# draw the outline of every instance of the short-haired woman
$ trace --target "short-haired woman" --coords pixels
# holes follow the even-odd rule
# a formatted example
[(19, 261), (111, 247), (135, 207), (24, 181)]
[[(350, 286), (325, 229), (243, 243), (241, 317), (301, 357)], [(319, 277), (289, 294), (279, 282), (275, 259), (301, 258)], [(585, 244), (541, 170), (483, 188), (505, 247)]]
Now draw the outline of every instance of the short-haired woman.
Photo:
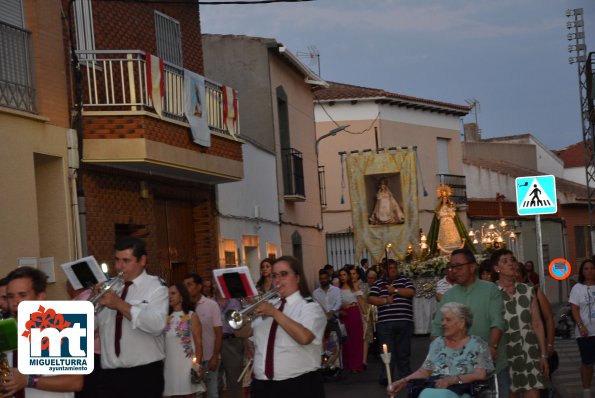
[(410, 380), (417, 379), (423, 379), (433, 376), (438, 377), (435, 382), (435, 388), (427, 388), (422, 391), (418, 398), (443, 398), (470, 397), (464, 392), (461, 396), (450, 387), (486, 379), (494, 368), (487, 343), (478, 336), (468, 336), (468, 331), (473, 321), (473, 315), (468, 306), (457, 302), (448, 302), (441, 307), (443, 336), (437, 338), (431, 343), (427, 357), (420, 368), (412, 374), (394, 382), (387, 387), (387, 394), (393, 396), (397, 392), (405, 387)]

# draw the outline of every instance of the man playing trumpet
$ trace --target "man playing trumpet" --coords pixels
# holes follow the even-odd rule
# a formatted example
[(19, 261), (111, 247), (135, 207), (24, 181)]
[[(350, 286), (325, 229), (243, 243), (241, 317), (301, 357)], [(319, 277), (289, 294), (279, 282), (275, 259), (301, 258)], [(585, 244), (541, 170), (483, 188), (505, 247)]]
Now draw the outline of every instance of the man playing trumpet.
[(257, 318), (239, 330), (238, 335), (252, 338), (255, 348), (253, 371), (254, 377), (251, 394), (252, 398), (300, 398), (304, 397), (321, 398), (325, 397), (322, 375), (316, 370), (320, 368), (321, 356), (321, 348), (326, 319), (325, 313), (319, 304), (312, 299), (304, 277), (302, 266), (298, 259), (290, 256), (283, 256), (273, 262), (273, 284), (281, 299), (280, 303), (274, 305), (266, 301), (255, 308), (254, 315), (263, 317)]
[(109, 289), (98, 302), (105, 308), (97, 314), (96, 323), (100, 333), (101, 347), (101, 359), (105, 382), (103, 396), (111, 398), (128, 397), (161, 398), (164, 386), (163, 371), (163, 361), (165, 357), (163, 333), (168, 311), (168, 290), (156, 276), (148, 275), (145, 270), (147, 255), (144, 242), (138, 238), (128, 237), (117, 242), (114, 247), (115, 251), (114, 259), (116, 271), (121, 273), (126, 285), (120, 295)]

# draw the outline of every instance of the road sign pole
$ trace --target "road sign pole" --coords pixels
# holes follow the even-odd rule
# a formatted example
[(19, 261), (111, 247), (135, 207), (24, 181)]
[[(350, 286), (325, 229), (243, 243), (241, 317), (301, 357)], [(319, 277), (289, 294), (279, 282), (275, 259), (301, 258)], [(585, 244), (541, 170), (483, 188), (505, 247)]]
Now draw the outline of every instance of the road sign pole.
[(541, 290), (545, 293), (545, 272), (542, 245), (542, 237), (541, 222), (540, 215), (535, 215), (536, 239), (536, 245), (538, 260), (539, 278)]

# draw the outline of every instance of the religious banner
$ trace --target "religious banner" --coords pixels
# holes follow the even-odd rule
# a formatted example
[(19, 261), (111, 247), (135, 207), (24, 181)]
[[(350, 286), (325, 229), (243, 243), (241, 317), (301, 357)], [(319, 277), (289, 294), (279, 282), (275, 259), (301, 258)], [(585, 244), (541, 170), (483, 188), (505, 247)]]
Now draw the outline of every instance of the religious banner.
[(206, 147), (210, 147), (211, 141), (211, 134), (208, 123), (207, 115), (205, 91), (205, 81), (204, 77), (184, 68), (184, 112), (190, 126), (194, 143)]
[[(416, 152), (414, 148), (392, 148), (387, 150), (346, 153), (346, 160), (354, 233), (355, 259), (361, 258), (366, 248), (376, 264), (385, 256), (385, 250), (389, 250), (390, 257), (401, 259), (405, 257), (409, 245), (419, 245), (419, 229), (417, 183)], [(387, 243), (392, 244), (387, 249)]]

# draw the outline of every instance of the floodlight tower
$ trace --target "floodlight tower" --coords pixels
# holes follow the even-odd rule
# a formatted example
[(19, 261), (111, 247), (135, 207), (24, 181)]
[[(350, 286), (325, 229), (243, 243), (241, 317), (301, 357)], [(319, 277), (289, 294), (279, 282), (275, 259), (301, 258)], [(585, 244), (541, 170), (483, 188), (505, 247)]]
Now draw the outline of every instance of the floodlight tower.
[(578, 72), (580, 103), (580, 113), (583, 138), (586, 174), (587, 192), (589, 219), (589, 228), (591, 235), (591, 256), (593, 253), (593, 226), (595, 211), (595, 122), (594, 99), (595, 95), (593, 85), (594, 56), (592, 52), (587, 55), (587, 47), (585, 41), (585, 35), (583, 15), (583, 8), (569, 9), (565, 13), (568, 18), (567, 27), (570, 31), (567, 36), (569, 43), (568, 50), (571, 55), (568, 60), (570, 64), (576, 63), (578, 68)]

